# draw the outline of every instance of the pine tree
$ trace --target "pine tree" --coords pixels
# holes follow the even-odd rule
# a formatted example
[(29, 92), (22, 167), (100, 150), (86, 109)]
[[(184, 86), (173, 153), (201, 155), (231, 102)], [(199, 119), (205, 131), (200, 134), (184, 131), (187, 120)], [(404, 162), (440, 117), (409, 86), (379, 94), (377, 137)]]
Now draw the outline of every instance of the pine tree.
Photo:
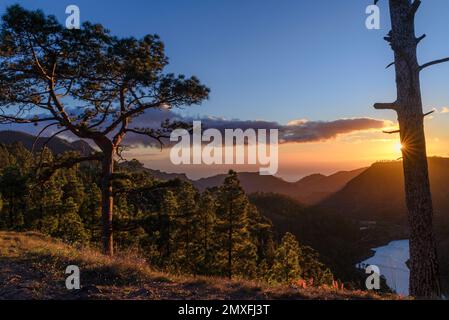
[(161, 218), (160, 243), (160, 254), (162, 258), (170, 262), (175, 256), (176, 251), (175, 242), (175, 238), (177, 234), (177, 230), (176, 217), (178, 216), (179, 206), (177, 199), (174, 194), (172, 190), (167, 190), (165, 193), (161, 202)]
[(63, 207), (64, 212), (61, 216), (59, 222), (58, 229), (55, 235), (70, 243), (85, 243), (88, 239), (88, 235), (85, 229), (81, 218), (78, 214), (78, 207), (74, 200), (71, 197), (65, 200)]
[(90, 184), (86, 186), (85, 195), (84, 200), (79, 210), (79, 214), (87, 230), (88, 230), (90, 239), (94, 241), (101, 239), (101, 227), (100, 223), (101, 213), (101, 208), (100, 204), (101, 198), (101, 191), (95, 182)]
[(250, 235), (248, 231), (248, 215), (249, 202), (238, 180), (237, 173), (231, 170), (225, 180), (223, 185), (218, 189), (218, 200), (216, 232), (220, 235), (218, 243), (220, 247), (217, 254), (221, 262), (221, 269), (230, 279), (235, 274), (245, 275), (246, 270), (253, 270), (257, 259), (256, 255), (257, 249), (251, 241)]
[(197, 265), (196, 272), (204, 274), (213, 274), (215, 256), (214, 252), (215, 246), (215, 241), (214, 226), (216, 222), (216, 199), (214, 195), (211, 191), (208, 190), (201, 194), (199, 208), (199, 216), (200, 220), (199, 227), (199, 231), (197, 239), (197, 245), (196, 247), (199, 252), (200, 260)]
[[(58, 227), (59, 216), (62, 211), (62, 198), (63, 194), (62, 187), (64, 183), (63, 175), (59, 172), (44, 182), (33, 181), (32, 191), (30, 192), (29, 201), (29, 208), (26, 219), (26, 226), (47, 234), (52, 234), (56, 232)], [(33, 167), (37, 167), (41, 163), (45, 163), (53, 161), (53, 155), (50, 150), (45, 148), (43, 151), (35, 156)], [(34, 171), (32, 175), (36, 175)]]
[(79, 207), (84, 201), (85, 194), (84, 187), (82, 183), (77, 176), (77, 167), (70, 169), (66, 170), (64, 175), (66, 180), (66, 182), (63, 188), (63, 201), (71, 197)]
[(176, 242), (178, 245), (177, 257), (179, 261), (179, 266), (186, 272), (195, 273), (197, 264), (198, 264), (202, 257), (198, 249), (200, 236), (199, 230), (201, 221), (198, 211), (198, 200), (199, 196), (197, 191), (191, 183), (182, 182), (177, 191), (177, 198), (179, 206), (179, 213), (176, 219), (177, 223), (177, 227)]
[(309, 246), (301, 246), (300, 248), (299, 263), (301, 267), (301, 279), (312, 279), (315, 286), (319, 286), (325, 284), (330, 285), (334, 279), (332, 272), (324, 264), (319, 261), (319, 255), (314, 249)]
[(21, 168), (14, 166), (3, 168), (1, 175), (0, 188), (0, 192), (6, 204), (7, 218), (7, 224), (10, 229), (18, 230), (24, 226), (24, 214), (26, 207), (26, 198), (28, 194), (28, 177), (22, 173)]
[(248, 208), (248, 222), (247, 222), (249, 234), (252, 242), (256, 245), (257, 249), (258, 263), (264, 260), (272, 261), (274, 253), (275, 242), (273, 238), (273, 226), (270, 220), (260, 214), (256, 206), (251, 203)]
[(277, 248), (275, 252), (274, 262), (270, 271), (270, 281), (280, 283), (289, 283), (300, 278), (301, 274), (300, 259), (300, 248), (299, 244), (294, 235), (290, 233), (286, 233), (282, 239), (281, 244)]
[(32, 209), (30, 211), (30, 227), (38, 230), (47, 234), (52, 234), (57, 231), (59, 217), (63, 209), (62, 204), (62, 191), (60, 181), (54, 177), (49, 181), (36, 187), (30, 195)]
[[(113, 220), (114, 198), (112, 182), (115, 171), (115, 158), (126, 135), (131, 132), (158, 140), (177, 128), (186, 126), (176, 121), (166, 121), (159, 127), (138, 128), (131, 122), (149, 109), (164, 110), (169, 103), (170, 108), (199, 104), (208, 98), (209, 90), (195, 77), (176, 76), (165, 71), (168, 62), (163, 43), (157, 35), (146, 35), (140, 39), (114, 37), (107, 29), (98, 24), (85, 23), (75, 32), (70, 32), (52, 16), (47, 16), (40, 10), (30, 11), (17, 4), (7, 7), (0, 26), (0, 48), (0, 73), (2, 77), (0, 84), (0, 121), (4, 123), (47, 123), (51, 121), (63, 128), (56, 135), (67, 131), (81, 139), (89, 140), (97, 145), (102, 153), (81, 157), (67, 158), (59, 164), (68, 167), (76, 163), (95, 160), (101, 163), (102, 216), (103, 228), (103, 252), (113, 256)], [(77, 116), (73, 117), (69, 106), (73, 105), (73, 100), (77, 100)], [(33, 48), (46, 48), (39, 51)], [(63, 89), (66, 94), (59, 94)]]

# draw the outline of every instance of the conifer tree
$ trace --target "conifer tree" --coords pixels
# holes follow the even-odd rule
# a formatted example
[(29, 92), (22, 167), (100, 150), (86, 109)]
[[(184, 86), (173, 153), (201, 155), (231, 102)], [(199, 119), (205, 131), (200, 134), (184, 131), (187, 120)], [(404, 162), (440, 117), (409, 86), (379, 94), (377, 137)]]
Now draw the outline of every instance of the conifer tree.
[(301, 267), (301, 278), (306, 279), (312, 279), (315, 286), (324, 285), (322, 284), (330, 285), (334, 279), (332, 272), (324, 264), (320, 262), (318, 253), (314, 249), (309, 246), (301, 246), (300, 248), (299, 263)]
[(25, 209), (26, 198), (28, 185), (28, 177), (22, 174), (21, 169), (15, 166), (3, 168), (1, 175), (0, 191), (6, 203), (8, 218), (8, 224), (9, 228), (17, 230), (23, 226), (24, 222), (24, 218), (23, 216)]
[(176, 241), (178, 245), (178, 249), (177, 254), (180, 264), (186, 272), (194, 272), (196, 268), (196, 264), (202, 259), (198, 249), (200, 236), (199, 232), (200, 228), (200, 217), (198, 213), (198, 193), (191, 183), (182, 182), (177, 191), (177, 196), (179, 207), (179, 213), (177, 219), (178, 230), (176, 237)]
[(101, 204), (101, 191), (95, 182), (87, 185), (85, 190), (86, 194), (83, 202), (79, 210), (79, 214), (89, 234), (90, 240), (99, 240), (101, 235), (100, 233), (101, 227), (100, 223), (101, 211), (100, 202)]
[[(237, 267), (240, 271), (245, 269), (244, 264), (246, 260), (249, 264), (251, 262), (246, 259), (253, 257), (254, 248), (248, 231), (247, 225), (248, 221), (247, 216), (247, 211), (249, 206), (249, 202), (238, 180), (237, 173), (231, 170), (225, 180), (223, 185), (219, 188), (218, 195), (217, 222), (216, 231), (219, 235), (219, 241), (220, 249), (217, 253), (219, 258), (222, 262), (223, 272), (231, 279), (234, 272), (238, 272)], [(238, 265), (235, 263), (239, 260)]]
[[(102, 152), (74, 158), (62, 158), (47, 170), (45, 176), (63, 167), (69, 167), (84, 161), (99, 161), (101, 165), (102, 215), (103, 231), (103, 253), (113, 256), (113, 215), (114, 203), (112, 179), (115, 173), (115, 160), (119, 155), (123, 140), (128, 133), (150, 137), (160, 142), (174, 129), (187, 126), (179, 121), (165, 121), (158, 127), (136, 127), (134, 120), (149, 110), (163, 110), (199, 104), (208, 98), (209, 90), (195, 77), (178, 76), (164, 72), (169, 61), (165, 54), (164, 45), (157, 35), (145, 35), (140, 40), (132, 37), (122, 38), (113, 35), (101, 25), (85, 22), (77, 29), (67, 29), (53, 16), (47, 16), (41, 10), (29, 11), (17, 4), (7, 7), (0, 28), (0, 122), (20, 124), (43, 124), (45, 129), (55, 125), (60, 127), (53, 137), (67, 131), (80, 139), (91, 140)], [(74, 112), (70, 107), (75, 101), (78, 108)]]
[(216, 222), (216, 199), (214, 195), (210, 190), (207, 190), (201, 194), (199, 208), (199, 216), (200, 220), (199, 227), (199, 231), (197, 239), (198, 243), (199, 253), (201, 257), (197, 267), (197, 271), (204, 274), (213, 273), (214, 263), (215, 257), (214, 250), (216, 247), (215, 241), (214, 226)]
[(295, 280), (299, 279), (301, 275), (300, 260), (299, 261), (300, 252), (300, 248), (299, 244), (294, 235), (287, 232), (283, 237), (281, 243), (277, 248), (275, 252), (274, 262), (271, 269), (270, 274), (270, 281), (274, 282), (283, 283), (288, 283)]
[(65, 177), (66, 181), (63, 187), (63, 201), (71, 197), (79, 207), (83, 202), (85, 194), (84, 187), (82, 183), (77, 176), (77, 167), (66, 170)]
[(161, 208), (161, 212), (162, 224), (160, 224), (164, 227), (160, 231), (161, 256), (171, 262), (173, 256), (176, 251), (175, 242), (175, 238), (177, 234), (177, 229), (176, 218), (178, 214), (179, 209), (179, 205), (177, 199), (174, 194), (172, 190), (167, 190), (162, 199)]
[(76, 203), (72, 198), (67, 198), (63, 206), (63, 212), (60, 217), (58, 229), (55, 235), (70, 243), (85, 243), (88, 239), (88, 235), (85, 229), (82, 221), (78, 213), (78, 207)]
[(256, 245), (257, 250), (258, 262), (259, 263), (264, 260), (270, 261), (273, 259), (275, 243), (273, 237), (273, 226), (270, 220), (260, 214), (256, 206), (251, 203), (248, 208), (247, 214), (248, 220), (247, 222), (249, 234), (252, 242)]

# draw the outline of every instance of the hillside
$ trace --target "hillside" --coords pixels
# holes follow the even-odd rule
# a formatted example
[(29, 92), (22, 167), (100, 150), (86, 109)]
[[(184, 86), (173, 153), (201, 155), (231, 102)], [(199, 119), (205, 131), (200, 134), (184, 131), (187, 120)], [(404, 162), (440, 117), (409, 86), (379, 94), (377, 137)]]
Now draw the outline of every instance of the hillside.
[[(376, 163), (351, 181), (341, 190), (337, 192), (319, 204), (313, 209), (326, 212), (334, 216), (352, 220), (368, 228), (362, 232), (363, 239), (369, 239), (375, 247), (391, 241), (408, 237), (408, 223), (405, 202), (402, 162), (395, 161), (393, 162), (382, 162)], [(449, 158), (432, 157), (428, 159), (431, 188), (433, 200), (435, 221), (434, 226), (440, 260), (442, 284), (444, 292), (449, 292)]]
[[(61, 154), (68, 151), (78, 151), (82, 155), (88, 155), (95, 151), (87, 142), (81, 140), (70, 142), (64, 139), (58, 137), (54, 137), (48, 144), (48, 148), (55, 154)], [(23, 146), (29, 150), (31, 150), (36, 137), (30, 134), (24, 132), (18, 131), (0, 131), (0, 143), (7, 144), (11, 144), (19, 142), (23, 144)], [(35, 146), (35, 150), (39, 151), (47, 141), (49, 137), (41, 137), (36, 140)]]
[[(376, 163), (346, 184), (342, 189), (320, 203), (318, 207), (328, 211), (336, 213), (343, 216), (360, 220), (385, 220), (400, 223), (406, 223), (405, 197), (402, 166), (402, 162), (397, 161), (395, 162), (382, 162)], [(441, 158), (433, 157), (429, 159), (429, 173), (436, 218), (447, 218), (449, 214), (449, 158)]]
[[(396, 299), (395, 295), (381, 296), (359, 291), (338, 290), (331, 288), (314, 288), (300, 289), (293, 286), (285, 286), (269, 287), (265, 284), (242, 280), (231, 281), (218, 278), (175, 276), (155, 271), (142, 260), (129, 254), (110, 258), (101, 255), (93, 249), (77, 249), (52, 238), (35, 233), (0, 232), (0, 299), (129, 299), (143, 300), (174, 299)], [(68, 291), (65, 287), (64, 269), (69, 265), (77, 265), (81, 272), (81, 290)]]

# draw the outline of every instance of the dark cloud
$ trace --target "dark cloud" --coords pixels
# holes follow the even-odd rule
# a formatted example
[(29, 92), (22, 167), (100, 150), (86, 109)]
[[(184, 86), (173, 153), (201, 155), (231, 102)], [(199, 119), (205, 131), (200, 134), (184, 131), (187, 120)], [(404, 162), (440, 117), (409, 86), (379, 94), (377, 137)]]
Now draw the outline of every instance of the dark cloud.
[(321, 121), (304, 121), (294, 122), (289, 125), (283, 127), (282, 132), (283, 132), (282, 136), (283, 142), (312, 142), (332, 139), (341, 134), (346, 134), (357, 131), (361, 131), (375, 129), (380, 129), (386, 126), (385, 121), (371, 118), (354, 118), (352, 119), (341, 119), (327, 122)]
[[(386, 121), (377, 119), (367, 118), (360, 118), (340, 119), (333, 121), (318, 121), (296, 120), (292, 121), (285, 125), (274, 122), (258, 120), (250, 120), (228, 119), (213, 117), (191, 118), (193, 117), (183, 117), (169, 110), (160, 111), (151, 110), (132, 122), (135, 127), (157, 127), (164, 119), (176, 120), (191, 123), (195, 120), (200, 120), (202, 125), (203, 130), (211, 128), (217, 129), (223, 133), (225, 129), (240, 129), (244, 130), (249, 129), (279, 129), (279, 143), (300, 143), (324, 141), (336, 138), (338, 135), (361, 131), (384, 128), (386, 125)], [(124, 142), (131, 145), (139, 144), (146, 145), (155, 143), (151, 139), (133, 134), (129, 134)]]
[[(387, 125), (386, 121), (377, 119), (367, 118), (360, 118), (340, 119), (332, 121), (318, 121), (296, 120), (292, 121), (285, 125), (270, 121), (252, 120), (227, 119), (215, 117), (204, 117), (200, 118), (184, 117), (168, 109), (161, 110), (155, 109), (151, 109), (132, 121), (131, 127), (138, 128), (157, 128), (164, 120), (168, 119), (172, 121), (183, 121), (190, 124), (195, 120), (200, 120), (202, 124), (202, 129), (214, 128), (219, 130), (224, 134), (224, 129), (240, 129), (244, 130), (249, 129), (279, 129), (279, 143), (302, 143), (323, 141), (336, 138), (338, 135), (367, 130), (376, 129), (381, 129)], [(137, 146), (141, 145), (152, 146), (159, 146), (156, 141), (148, 137), (132, 133), (128, 133), (125, 139), (124, 143), (129, 146)], [(38, 126), (25, 125), (21, 124), (1, 125), (0, 130), (22, 130), (36, 135), (42, 127), (42, 125)], [(48, 136), (57, 131), (56, 126), (47, 130), (44, 136)], [(75, 140), (78, 138), (68, 133), (60, 136), (62, 136), (71, 140)]]

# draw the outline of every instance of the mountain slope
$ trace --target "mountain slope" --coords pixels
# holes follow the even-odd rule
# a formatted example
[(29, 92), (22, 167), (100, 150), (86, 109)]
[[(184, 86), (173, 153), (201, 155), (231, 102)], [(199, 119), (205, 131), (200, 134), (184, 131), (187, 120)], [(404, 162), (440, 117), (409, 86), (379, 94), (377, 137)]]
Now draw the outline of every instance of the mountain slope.
[[(399, 222), (405, 222), (406, 216), (402, 162), (397, 161), (395, 162), (382, 162), (376, 163), (346, 184), (346, 186), (320, 203), (318, 207), (331, 211), (344, 216), (360, 220), (385, 220)], [(449, 158), (438, 158), (434, 157), (429, 159), (429, 171), (431, 187), (435, 210), (435, 216), (438, 218), (449, 216)]]
[(367, 169), (365, 168), (360, 168), (360, 169), (349, 171), (341, 171), (331, 175), (327, 176), (322, 175), (318, 174), (309, 176), (302, 179), (295, 183), (295, 189), (302, 194), (305, 199), (304, 203), (311, 204), (315, 204), (341, 189), (351, 180), (359, 175)]
[[(66, 300), (80, 299), (135, 300), (154, 300), (177, 299), (199, 300), (210, 299), (219, 300), (303, 299), (397, 299), (396, 295), (382, 296), (367, 292), (343, 290), (337, 290), (330, 288), (316, 288), (300, 289), (293, 286), (272, 286), (245, 280), (229, 280), (218, 278), (196, 277), (166, 274), (154, 270), (143, 260), (135, 257), (125, 256), (110, 258), (102, 255), (92, 249), (77, 249), (49, 237), (35, 233), (0, 232), (0, 300), (35, 299), (45, 300), (49, 299)], [(77, 265), (80, 269), (81, 290), (66, 290), (64, 269), (69, 265)]]
[[(77, 151), (81, 153), (81, 155), (88, 155), (95, 151), (87, 142), (80, 140), (74, 142), (70, 142), (66, 140), (61, 138), (55, 137), (48, 144), (48, 148), (55, 154), (61, 154), (68, 151)], [(30, 134), (24, 132), (16, 131), (11, 131), (0, 131), (0, 143), (9, 144), (20, 142), (23, 146), (29, 150), (31, 150), (36, 137)], [(35, 150), (39, 152), (48, 139), (47, 137), (40, 137), (36, 142), (35, 146)]]

